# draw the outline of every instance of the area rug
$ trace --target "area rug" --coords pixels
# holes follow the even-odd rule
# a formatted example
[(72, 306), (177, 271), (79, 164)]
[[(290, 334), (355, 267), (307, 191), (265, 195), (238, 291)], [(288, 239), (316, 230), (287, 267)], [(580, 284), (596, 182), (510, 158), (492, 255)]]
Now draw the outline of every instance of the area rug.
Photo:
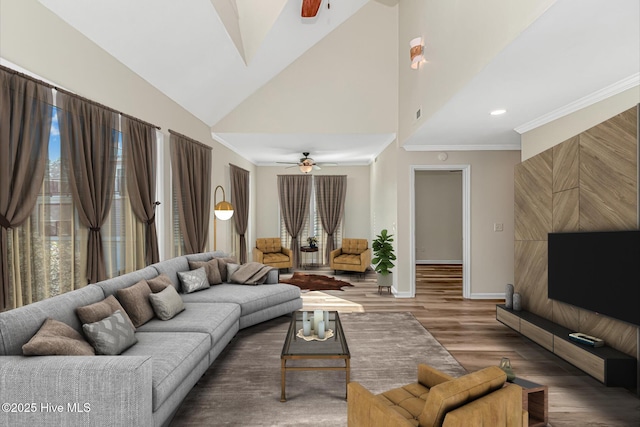
[[(173, 420), (171, 426), (291, 426), (347, 426), (347, 406), (345, 398), (345, 372), (331, 371), (296, 371), (287, 373), (287, 402), (280, 402), (280, 355), (290, 318), (285, 316), (240, 331), (185, 399)], [(411, 314), (412, 313), (348, 313), (340, 314), (351, 355), (351, 380), (359, 382), (375, 394), (416, 381), (418, 363), (429, 364), (453, 376), (463, 375), (467, 372)]]
[(303, 290), (317, 291), (318, 290), (343, 290), (340, 288), (347, 286), (353, 286), (351, 283), (336, 279), (332, 277), (322, 275), (306, 274), (298, 272), (294, 272), (291, 278), (287, 279), (280, 279), (280, 282), (294, 285)]

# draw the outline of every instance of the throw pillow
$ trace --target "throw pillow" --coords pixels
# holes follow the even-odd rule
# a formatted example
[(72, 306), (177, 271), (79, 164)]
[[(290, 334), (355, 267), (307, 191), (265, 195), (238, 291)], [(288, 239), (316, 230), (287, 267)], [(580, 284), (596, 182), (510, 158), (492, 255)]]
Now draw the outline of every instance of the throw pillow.
[(177, 273), (181, 282), (184, 293), (191, 293), (200, 290), (205, 289), (210, 287), (208, 279), (204, 267), (201, 267), (194, 270), (181, 272)]
[(128, 320), (131, 326), (135, 328), (129, 317), (117, 299), (112, 294), (110, 296), (99, 302), (85, 306), (76, 308), (76, 313), (82, 324), (89, 323), (93, 323), (103, 319), (114, 313), (117, 310), (121, 310), (126, 320)]
[(232, 278), (233, 274), (238, 270), (240, 266), (239, 264), (231, 263), (227, 263), (227, 278), (226, 282), (229, 283), (233, 283)]
[(227, 281), (229, 276), (227, 270), (227, 264), (232, 263), (237, 263), (235, 259), (236, 258), (225, 257), (223, 258), (215, 258), (218, 262), (218, 266), (220, 273), (222, 281), (226, 282)]
[(196, 261), (189, 261), (189, 268), (192, 270), (202, 267), (204, 267), (210, 285), (214, 285), (221, 284), (222, 282), (217, 259), (214, 258), (209, 261), (204, 262)]
[(96, 354), (109, 355), (117, 355), (138, 342), (134, 330), (125, 319), (121, 311), (118, 310), (110, 316), (98, 322), (83, 325), (83, 330), (89, 341), (95, 350)]
[(183, 302), (180, 296), (173, 286), (169, 286), (162, 291), (157, 293), (153, 293), (149, 295), (149, 299), (153, 307), (156, 316), (162, 320), (169, 320), (185, 309)]
[(43, 356), (48, 355), (95, 355), (94, 349), (91, 346), (82, 336), (82, 335), (70, 326), (62, 322), (48, 318), (32, 338), (27, 343), (22, 346), (24, 356), (37, 355)]
[(153, 293), (156, 293), (160, 292), (169, 286), (173, 287), (173, 284), (170, 278), (166, 274), (162, 273), (154, 278), (147, 280), (147, 284)]
[(127, 288), (117, 290), (117, 296), (127, 314), (131, 319), (135, 328), (139, 327), (154, 317), (154, 312), (148, 297), (151, 292), (151, 290), (145, 280), (142, 280), (134, 285)]

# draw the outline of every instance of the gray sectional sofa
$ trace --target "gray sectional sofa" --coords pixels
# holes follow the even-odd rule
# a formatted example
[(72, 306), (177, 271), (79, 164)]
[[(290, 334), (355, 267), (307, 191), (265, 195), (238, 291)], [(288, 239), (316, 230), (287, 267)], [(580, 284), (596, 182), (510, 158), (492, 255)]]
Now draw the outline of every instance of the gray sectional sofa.
[(177, 272), (189, 270), (188, 261), (205, 261), (225, 255), (219, 252), (183, 256), (164, 261), (134, 272), (0, 314), (0, 425), (60, 426), (67, 425), (149, 426), (167, 425), (190, 390), (240, 329), (286, 314), (302, 308), (299, 287), (278, 283), (278, 270), (270, 271), (265, 284), (253, 286), (223, 283), (198, 292), (181, 295), (186, 310), (166, 322), (156, 318), (137, 328), (135, 335), (138, 342), (118, 356), (22, 356), (22, 347), (36, 333), (47, 318), (59, 320), (81, 332), (82, 326), (75, 312), (76, 308), (100, 301), (118, 290), (155, 277), (162, 273), (167, 274), (174, 284), (178, 286)]

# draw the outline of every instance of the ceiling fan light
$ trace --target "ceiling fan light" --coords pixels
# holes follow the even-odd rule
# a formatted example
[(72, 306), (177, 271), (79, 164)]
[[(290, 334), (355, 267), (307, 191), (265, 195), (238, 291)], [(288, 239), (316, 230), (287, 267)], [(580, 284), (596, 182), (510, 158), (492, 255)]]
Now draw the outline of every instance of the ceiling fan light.
[(313, 165), (305, 163), (304, 163), (299, 166), (300, 171), (304, 173), (310, 173), (313, 169)]

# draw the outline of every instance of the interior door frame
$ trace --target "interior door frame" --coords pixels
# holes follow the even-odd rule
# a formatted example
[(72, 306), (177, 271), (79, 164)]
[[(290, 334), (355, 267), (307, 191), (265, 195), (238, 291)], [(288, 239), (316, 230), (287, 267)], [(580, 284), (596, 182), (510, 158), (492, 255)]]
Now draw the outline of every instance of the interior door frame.
[(470, 192), (471, 164), (464, 165), (411, 165), (410, 170), (410, 245), (411, 268), (410, 289), (411, 296), (415, 298), (416, 290), (416, 257), (415, 250), (416, 246), (415, 239), (416, 222), (415, 201), (415, 182), (416, 172), (421, 171), (441, 171), (446, 170), (462, 172), (462, 232), (463, 240), (462, 244), (463, 286), (463, 298), (467, 299), (471, 297), (470, 269), (471, 265), (470, 206)]

